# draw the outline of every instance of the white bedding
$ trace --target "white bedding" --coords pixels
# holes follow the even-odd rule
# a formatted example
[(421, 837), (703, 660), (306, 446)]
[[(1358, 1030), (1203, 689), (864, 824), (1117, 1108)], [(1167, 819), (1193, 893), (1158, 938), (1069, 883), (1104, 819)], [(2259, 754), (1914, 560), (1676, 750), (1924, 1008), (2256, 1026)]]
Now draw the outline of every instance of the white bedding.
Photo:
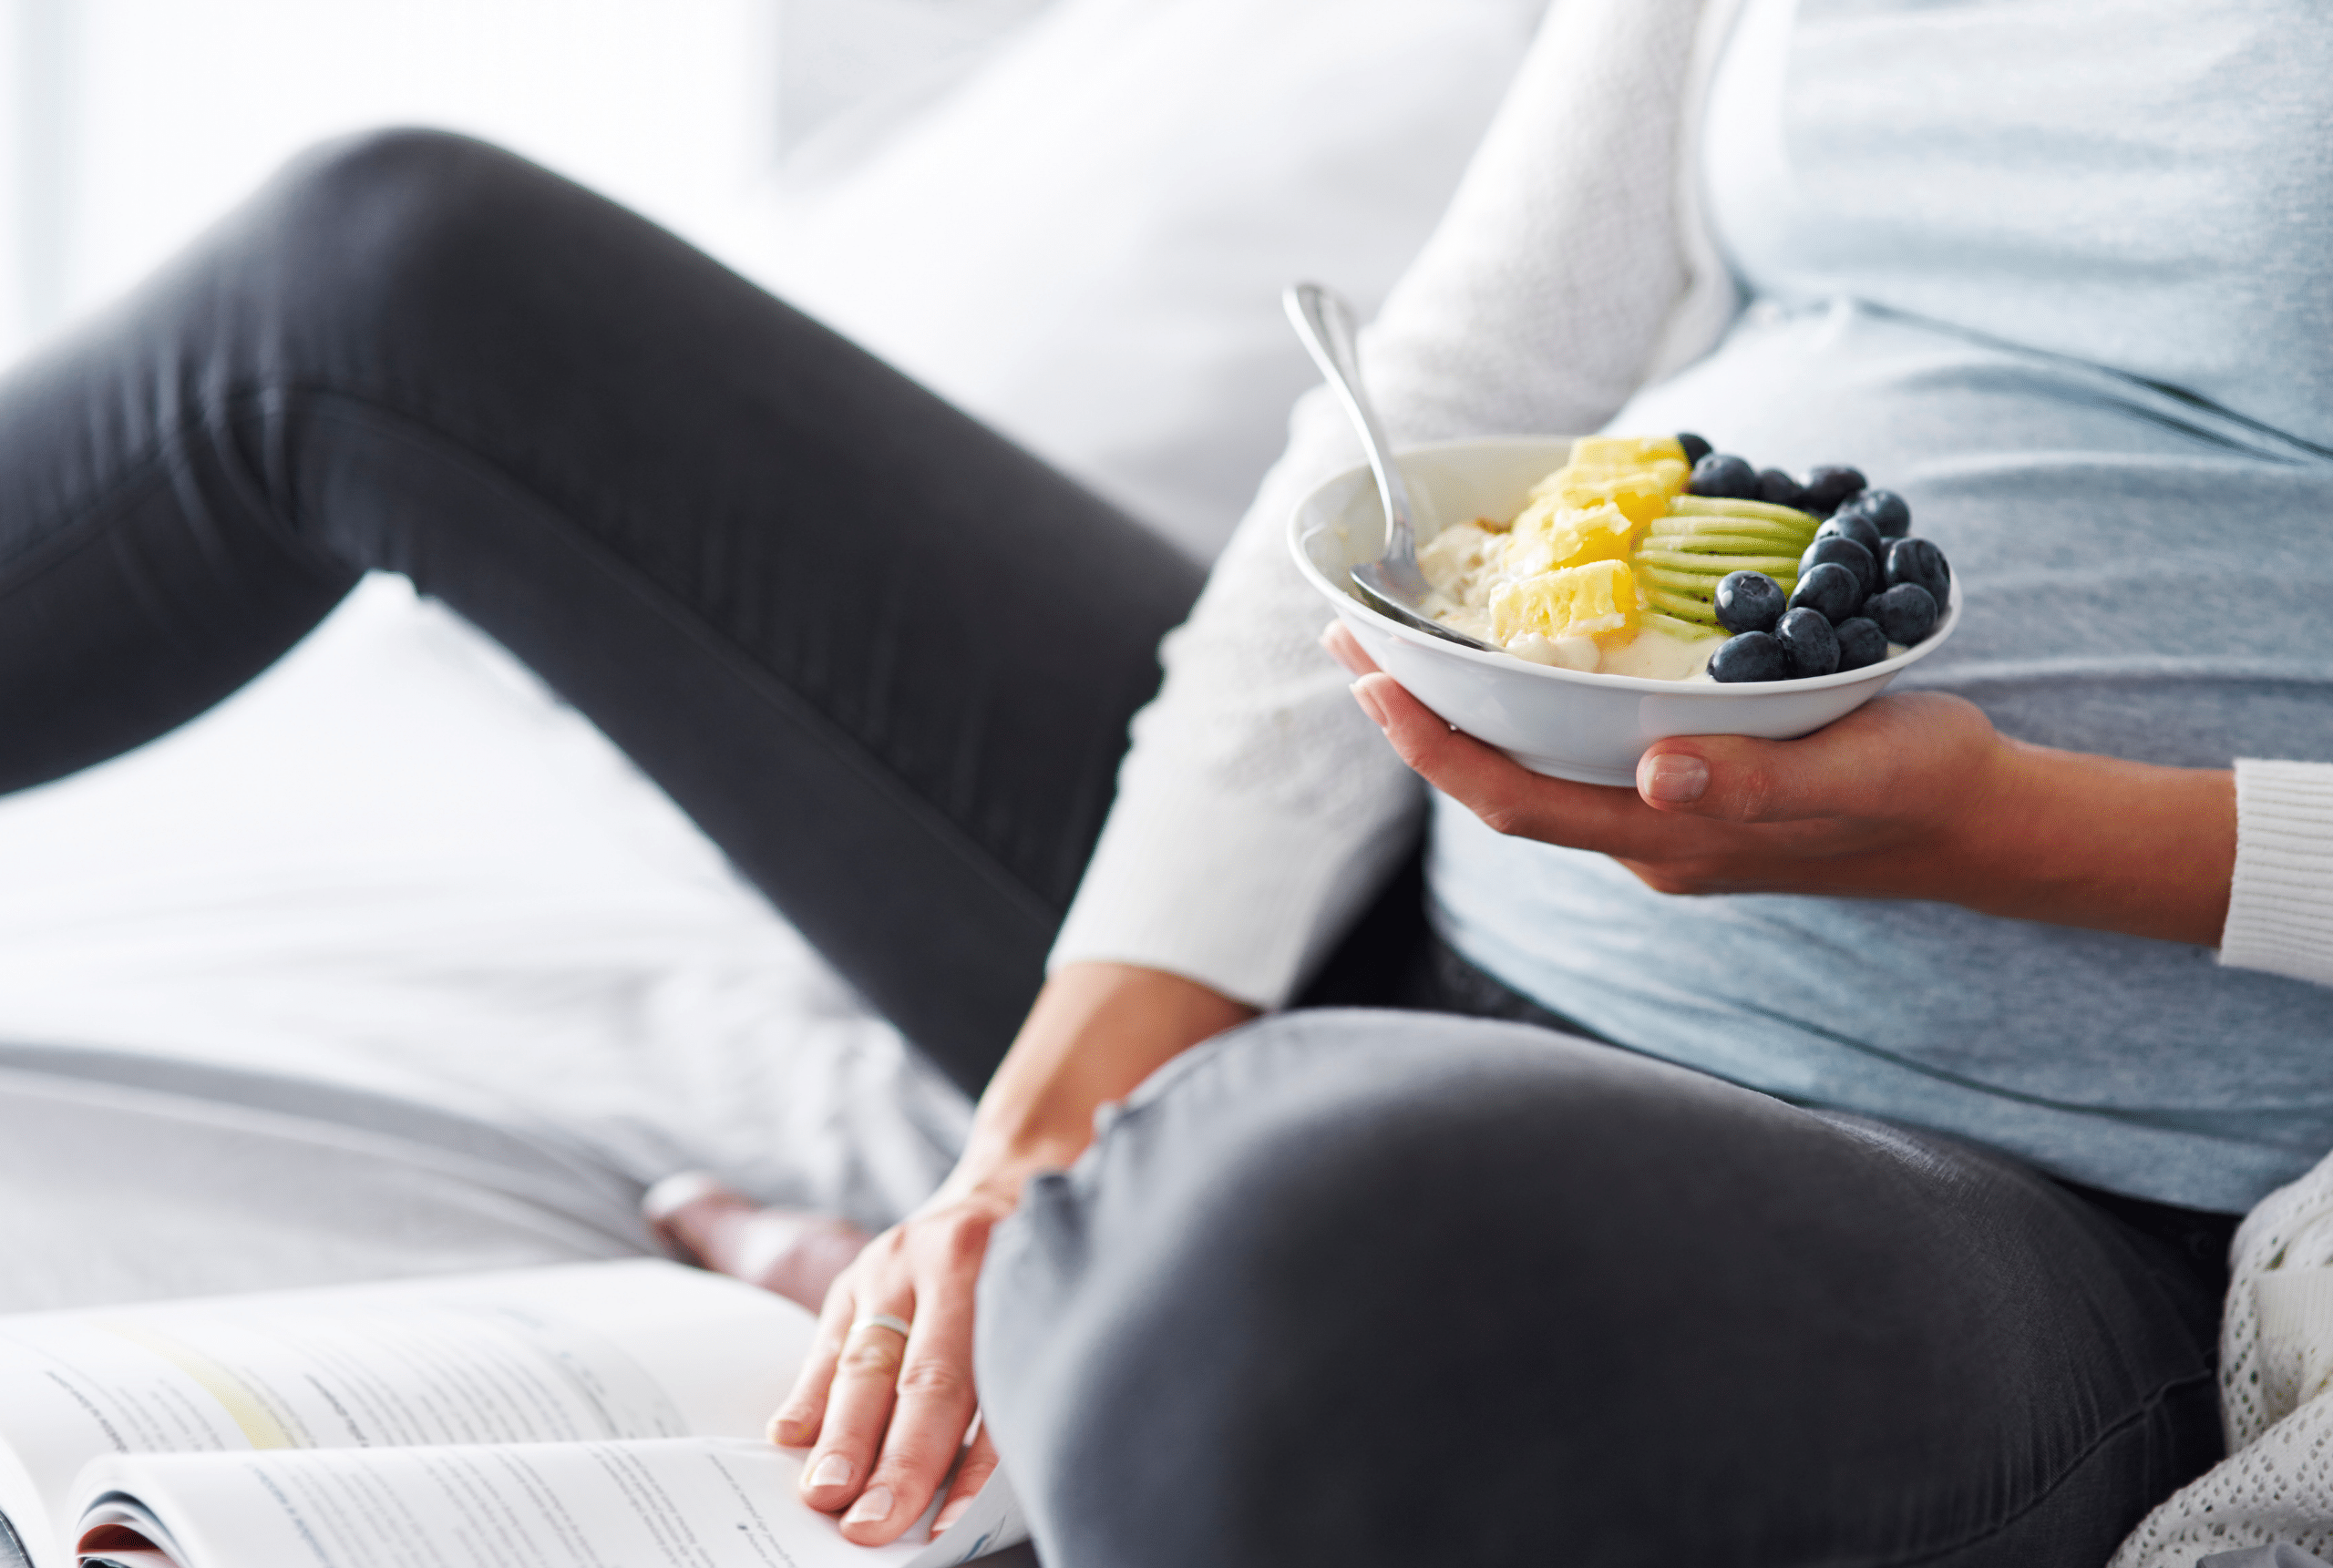
[[(631, 1184), (703, 1165), (771, 1200), (811, 1203), (879, 1226), (920, 1197), (950, 1163), (969, 1114), (966, 1101), (873, 1018), (675, 809), (584, 721), (485, 638), (393, 577), (374, 577), (276, 669), (198, 723), (77, 778), (0, 801), (0, 1040), (134, 1051), (376, 1091), (528, 1133), (552, 1130), (605, 1171)], [(380, 1272), (404, 1272), (409, 1258), (392, 1248)]]

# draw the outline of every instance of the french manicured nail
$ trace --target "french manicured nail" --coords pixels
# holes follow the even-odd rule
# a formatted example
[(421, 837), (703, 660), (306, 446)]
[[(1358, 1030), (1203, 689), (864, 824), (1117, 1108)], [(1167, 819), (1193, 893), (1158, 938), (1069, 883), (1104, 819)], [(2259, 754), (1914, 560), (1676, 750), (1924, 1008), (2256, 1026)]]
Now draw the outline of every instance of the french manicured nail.
[(845, 1516), (848, 1522), (872, 1523), (886, 1520), (893, 1508), (894, 1499), (891, 1489), (877, 1484), (864, 1492)]
[(1363, 682), (1356, 682), (1351, 685), (1351, 690), (1357, 702), (1372, 720), (1382, 729), (1387, 726), (1388, 717), (1382, 705)]
[(1643, 793), (1650, 801), (1684, 804), (1698, 799), (1706, 792), (1710, 772), (1704, 761), (1690, 755), (1664, 754), (1650, 759), (1642, 771), (1640, 782)]
[(811, 1472), (809, 1479), (809, 1486), (815, 1490), (848, 1484), (852, 1475), (852, 1466), (846, 1457), (838, 1453), (830, 1453), (820, 1460)]
[(767, 1430), (768, 1440), (775, 1445), (790, 1447), (803, 1445), (816, 1434), (807, 1430), (808, 1422), (799, 1413), (782, 1411), (771, 1418)]

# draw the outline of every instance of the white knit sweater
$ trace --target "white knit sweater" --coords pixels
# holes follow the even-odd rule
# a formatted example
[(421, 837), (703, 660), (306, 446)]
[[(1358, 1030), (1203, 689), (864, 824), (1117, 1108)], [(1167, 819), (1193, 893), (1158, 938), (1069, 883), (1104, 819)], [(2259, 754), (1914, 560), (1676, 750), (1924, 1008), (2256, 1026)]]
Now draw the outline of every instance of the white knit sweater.
[[(1707, 352), (1737, 308), (1736, 289), (1697, 213), (1692, 157), (1702, 85), (1721, 47), (1738, 0), (1557, 0), (1438, 230), (1362, 338), (1364, 365), (1397, 443), (1501, 432), (1596, 431), (1644, 384)], [(1180, 973), (1258, 1006), (1282, 1005), (1349, 925), (1403, 850), (1423, 791), (1349, 698), (1346, 677), (1316, 646), (1329, 614), (1294, 568), (1284, 541), (1287, 514), (1311, 487), (1362, 460), (1342, 415), (1322, 390), (1296, 405), (1288, 449), (1268, 476), (1186, 624), (1166, 641), (1162, 694), (1137, 716), (1115, 806), (1051, 960), (1111, 959)], [(2239, 851), (2223, 961), (2333, 985), (2333, 764), (2249, 762), (2238, 765)]]

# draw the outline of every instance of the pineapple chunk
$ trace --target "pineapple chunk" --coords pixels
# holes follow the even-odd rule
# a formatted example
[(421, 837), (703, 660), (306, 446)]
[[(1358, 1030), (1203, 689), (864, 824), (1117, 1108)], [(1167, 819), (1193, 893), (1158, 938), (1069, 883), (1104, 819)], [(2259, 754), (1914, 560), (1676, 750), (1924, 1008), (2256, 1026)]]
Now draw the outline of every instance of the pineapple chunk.
[(1598, 436), (1575, 439), (1567, 466), (1579, 468), (1633, 468), (1665, 460), (1683, 463), (1686, 452), (1673, 436)]
[(1639, 606), (1633, 574), (1625, 561), (1607, 559), (1501, 583), (1490, 598), (1493, 639), (1503, 645), (1514, 637), (1532, 633), (1551, 640), (1631, 630), (1638, 624)]
[(1661, 460), (1625, 468), (1588, 468), (1575, 462), (1538, 481), (1530, 493), (1533, 503), (1550, 501), (1560, 507), (1583, 508), (1607, 504), (1618, 507), (1635, 524), (1645, 525), (1667, 514), (1670, 499), (1682, 494), (1691, 472), (1681, 459)]
[(1586, 507), (1567, 507), (1549, 497), (1533, 503), (1515, 519), (1503, 563), (1506, 576), (1523, 577), (1599, 560), (1626, 559), (1637, 538), (1638, 525), (1618, 507), (1607, 502)]

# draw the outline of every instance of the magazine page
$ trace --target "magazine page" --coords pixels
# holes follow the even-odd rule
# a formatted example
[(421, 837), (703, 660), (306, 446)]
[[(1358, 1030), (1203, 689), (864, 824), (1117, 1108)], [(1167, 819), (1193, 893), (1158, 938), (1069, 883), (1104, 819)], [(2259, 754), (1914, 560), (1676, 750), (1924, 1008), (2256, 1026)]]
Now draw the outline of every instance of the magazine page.
[(114, 1457), (95, 1463), (74, 1499), (82, 1521), (77, 1563), (139, 1568), (942, 1568), (1023, 1539), (1006, 1488), (991, 1487), (964, 1519), (934, 1542), (920, 1524), (898, 1544), (869, 1550), (844, 1541), (834, 1520), (803, 1506), (795, 1493), (801, 1456), (738, 1439), (663, 1441)]
[(99, 1456), (289, 1450), (758, 1436), (807, 1349), (815, 1323), (799, 1307), (736, 1281), (652, 1259), (394, 1284), (0, 1318), (0, 1505), (35, 1568), (66, 1568), (65, 1541), (76, 1515), (63, 1511), (76, 1475)]

